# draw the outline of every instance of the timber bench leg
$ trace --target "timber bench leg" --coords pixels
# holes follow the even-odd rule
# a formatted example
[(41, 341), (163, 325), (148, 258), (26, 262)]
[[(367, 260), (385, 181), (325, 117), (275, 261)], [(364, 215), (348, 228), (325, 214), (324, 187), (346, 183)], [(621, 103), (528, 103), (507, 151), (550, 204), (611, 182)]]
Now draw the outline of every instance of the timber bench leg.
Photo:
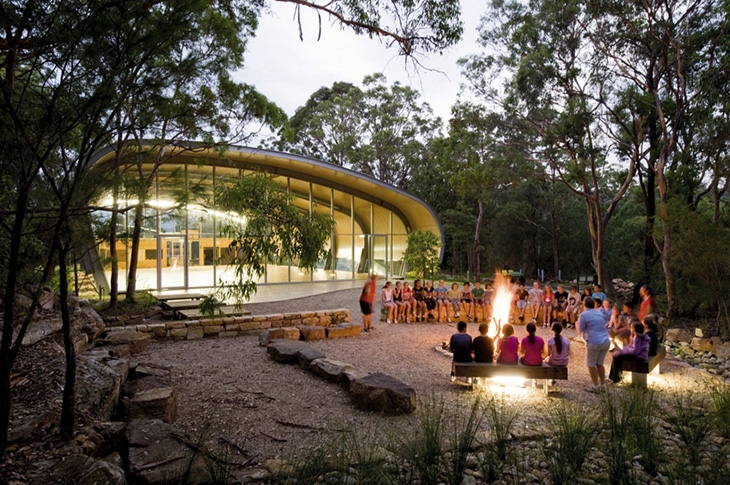
[(545, 396), (548, 396), (549, 390), (549, 379), (544, 379), (543, 382), (544, 392)]
[(647, 374), (635, 372), (631, 372), (631, 381), (632, 385), (637, 386), (635, 387), (646, 388), (647, 386)]

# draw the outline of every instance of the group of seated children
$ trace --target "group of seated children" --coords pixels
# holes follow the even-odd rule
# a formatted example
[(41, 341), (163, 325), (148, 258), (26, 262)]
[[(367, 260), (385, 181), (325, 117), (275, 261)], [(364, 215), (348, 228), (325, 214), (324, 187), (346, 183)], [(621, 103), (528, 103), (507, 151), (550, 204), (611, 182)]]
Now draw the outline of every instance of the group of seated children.
[[(623, 363), (628, 360), (646, 360), (647, 358), (656, 356), (659, 344), (657, 315), (651, 314), (645, 317), (642, 324), (638, 319), (631, 321), (629, 333), (626, 339), (622, 339), (618, 341), (612, 340), (613, 347), (610, 351), (612, 356), (611, 367), (609, 373), (609, 378), (612, 382), (617, 383), (621, 381), (622, 377)], [(619, 332), (615, 333), (617, 337), (626, 335), (624, 330), (619, 330)], [(613, 332), (609, 328), (609, 336), (612, 336)]]
[(502, 336), (498, 338), (495, 346), (492, 338), (487, 336), (488, 326), (485, 322), (479, 325), (480, 335), (473, 340), (470, 335), (466, 333), (467, 325), (465, 321), (460, 321), (457, 326), (458, 333), (452, 335), (448, 348), (453, 352), (453, 362), (464, 363), (472, 362), (485, 363), (491, 363), (496, 359), (497, 363), (502, 364), (540, 366), (544, 363), (554, 367), (567, 367), (569, 358), (570, 341), (561, 335), (563, 328), (561, 324), (556, 322), (552, 324), (553, 337), (549, 338), (546, 345), (543, 339), (536, 335), (537, 326), (533, 323), (528, 323), (525, 328), (527, 335), (520, 340), (514, 334), (514, 327), (510, 324), (503, 324), (502, 329)]
[(396, 282), (394, 286), (390, 281), (386, 282), (381, 294), (381, 302), (383, 307), (387, 312), (386, 323), (391, 323), (433, 320), (440, 322), (451, 322), (450, 308), (455, 319), (460, 317), (460, 312), (464, 312), (468, 321), (477, 321), (479, 312), (482, 320), (486, 321), (491, 313), (492, 286), (488, 284), (484, 288), (478, 280), (472, 288), (469, 282), (465, 282), (460, 290), (458, 283), (453, 283), (450, 290), (447, 289), (443, 280), (439, 281), (438, 286), (434, 287), (431, 281), (426, 281), (425, 286), (421, 284), (421, 279), (416, 279), (412, 288), (408, 282)]

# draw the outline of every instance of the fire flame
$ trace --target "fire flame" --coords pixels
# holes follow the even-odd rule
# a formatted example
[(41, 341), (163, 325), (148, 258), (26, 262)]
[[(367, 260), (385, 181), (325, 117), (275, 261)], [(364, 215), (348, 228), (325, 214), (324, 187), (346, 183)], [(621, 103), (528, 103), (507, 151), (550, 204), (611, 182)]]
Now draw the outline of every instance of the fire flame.
[(509, 277), (502, 275), (500, 271), (497, 271), (495, 276), (494, 285), (494, 291), (492, 299), (492, 320), (490, 324), (489, 335), (494, 338), (498, 337), (501, 330), (502, 325), (509, 323), (512, 309), (512, 305), (514, 294)]

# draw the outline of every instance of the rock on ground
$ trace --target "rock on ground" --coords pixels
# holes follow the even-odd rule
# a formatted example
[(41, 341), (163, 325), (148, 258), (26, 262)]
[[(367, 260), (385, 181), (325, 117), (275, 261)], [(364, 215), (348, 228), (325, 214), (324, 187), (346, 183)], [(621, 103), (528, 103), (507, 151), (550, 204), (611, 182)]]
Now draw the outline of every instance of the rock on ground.
[(413, 387), (394, 377), (381, 373), (374, 373), (351, 382), (349, 391), (354, 404), (361, 409), (393, 415), (412, 413), (416, 407), (416, 392)]

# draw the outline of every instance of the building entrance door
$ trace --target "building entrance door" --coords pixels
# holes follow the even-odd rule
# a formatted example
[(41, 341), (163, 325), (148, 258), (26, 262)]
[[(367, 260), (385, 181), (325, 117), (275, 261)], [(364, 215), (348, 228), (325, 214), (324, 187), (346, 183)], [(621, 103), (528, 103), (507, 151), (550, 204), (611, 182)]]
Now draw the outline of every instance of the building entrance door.
[(188, 262), (188, 252), (187, 237), (183, 234), (167, 234), (158, 236), (158, 266), (157, 270), (158, 274), (158, 291), (173, 289), (183, 289), (187, 288)]
[(362, 253), (363, 257), (358, 266), (358, 273), (376, 274), (387, 279), (389, 276), (389, 249), (388, 242), (389, 236), (380, 234), (370, 234), (365, 236), (365, 242)]

